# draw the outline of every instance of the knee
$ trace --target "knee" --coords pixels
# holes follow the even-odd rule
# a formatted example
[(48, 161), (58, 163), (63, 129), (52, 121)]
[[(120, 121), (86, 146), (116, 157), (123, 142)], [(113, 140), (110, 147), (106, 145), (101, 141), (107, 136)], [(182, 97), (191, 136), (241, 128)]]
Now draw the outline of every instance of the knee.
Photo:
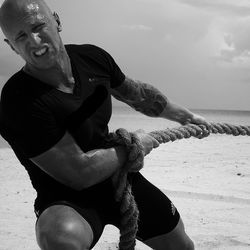
[(37, 239), (38, 243), (42, 250), (85, 250), (89, 249), (91, 244), (91, 240), (86, 236), (86, 233), (83, 227), (77, 223), (73, 222), (57, 222), (56, 224), (48, 223), (51, 224), (37, 229)]
[(36, 230), (37, 241), (39, 246), (43, 250), (85, 250), (90, 249), (91, 244), (93, 239), (92, 232), (89, 232), (84, 224), (80, 221), (69, 219), (64, 219), (56, 217), (48, 217), (48, 213), (45, 215), (42, 214), (37, 223)]

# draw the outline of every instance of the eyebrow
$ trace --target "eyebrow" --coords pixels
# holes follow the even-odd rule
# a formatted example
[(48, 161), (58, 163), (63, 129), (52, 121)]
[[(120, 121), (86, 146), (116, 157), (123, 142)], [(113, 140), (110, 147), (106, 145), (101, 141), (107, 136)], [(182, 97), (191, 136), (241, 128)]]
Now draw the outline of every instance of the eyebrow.
[(15, 37), (15, 40), (19, 38), (18, 37), (22, 35), (23, 33), (24, 35), (24, 30), (23, 32), (22, 30), (18, 32)]
[[(38, 26), (46, 24), (46, 22), (42, 21), (40, 22), (34, 23), (32, 26), (31, 30), (33, 31), (33, 30), (37, 28), (35, 27), (39, 27)], [(21, 35), (25, 33), (22, 29), (21, 31), (19, 31), (15, 37), (16, 40), (20, 35)]]

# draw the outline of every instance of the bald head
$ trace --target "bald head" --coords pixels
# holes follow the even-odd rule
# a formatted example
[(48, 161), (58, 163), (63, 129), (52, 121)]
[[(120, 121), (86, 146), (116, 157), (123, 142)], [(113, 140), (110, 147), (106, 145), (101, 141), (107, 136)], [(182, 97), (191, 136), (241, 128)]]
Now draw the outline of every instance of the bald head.
[(52, 13), (50, 9), (44, 0), (5, 0), (2, 5), (0, 9), (0, 25), (2, 30), (4, 34), (8, 37), (8, 36), (13, 24), (14, 24), (13, 20), (21, 21), (19, 17), (23, 16), (23, 14), (31, 12), (37, 12), (39, 16), (40, 15), (44, 15), (49, 18), (53, 17), (52, 16)]
[(22, 57), (30, 69), (51, 67), (57, 64), (61, 55), (66, 51), (59, 33), (61, 31), (61, 27), (59, 18), (55, 13), (53, 14), (47, 5), (44, 0), (5, 0), (0, 9), (0, 26), (6, 38), (5, 41), (16, 53)]

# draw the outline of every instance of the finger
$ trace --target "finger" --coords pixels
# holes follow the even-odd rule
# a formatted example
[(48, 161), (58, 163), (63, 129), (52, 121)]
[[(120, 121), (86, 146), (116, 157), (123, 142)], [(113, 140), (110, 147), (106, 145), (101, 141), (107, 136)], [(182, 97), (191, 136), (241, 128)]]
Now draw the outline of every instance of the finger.
[(211, 132), (212, 134), (213, 129), (211, 124), (209, 124), (208, 128), (207, 128), (210, 134)]
[(182, 121), (179, 123), (184, 126), (185, 125), (191, 124), (192, 123), (191, 119), (186, 119), (188, 120)]
[(160, 143), (155, 139), (153, 141), (153, 148), (155, 148), (159, 147)]
[(201, 124), (205, 125), (206, 129), (210, 131), (212, 130), (212, 125), (208, 122), (205, 120), (203, 120), (203, 122)]

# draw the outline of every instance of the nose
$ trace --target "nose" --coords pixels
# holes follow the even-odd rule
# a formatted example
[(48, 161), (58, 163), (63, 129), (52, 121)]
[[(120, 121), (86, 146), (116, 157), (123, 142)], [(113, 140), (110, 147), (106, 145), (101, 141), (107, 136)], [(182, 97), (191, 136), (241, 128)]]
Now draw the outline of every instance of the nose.
[(41, 41), (41, 39), (39, 35), (39, 33), (31, 33), (30, 38), (31, 39), (29, 39), (31, 44), (36, 46), (39, 45), (40, 45)]

